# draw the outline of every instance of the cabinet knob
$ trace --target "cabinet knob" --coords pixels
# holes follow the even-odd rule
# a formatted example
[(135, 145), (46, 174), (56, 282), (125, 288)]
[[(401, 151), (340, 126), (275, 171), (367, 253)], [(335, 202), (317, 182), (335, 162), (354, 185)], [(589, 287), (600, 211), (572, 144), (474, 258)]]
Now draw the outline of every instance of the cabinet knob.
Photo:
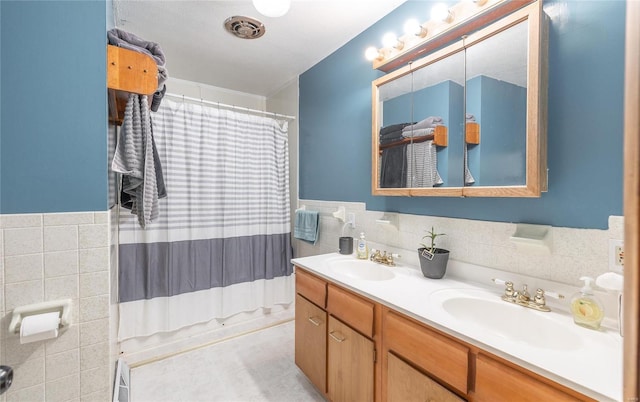
[(320, 320), (314, 317), (309, 317), (308, 320), (309, 321), (314, 325), (316, 326), (320, 326), (321, 322)]

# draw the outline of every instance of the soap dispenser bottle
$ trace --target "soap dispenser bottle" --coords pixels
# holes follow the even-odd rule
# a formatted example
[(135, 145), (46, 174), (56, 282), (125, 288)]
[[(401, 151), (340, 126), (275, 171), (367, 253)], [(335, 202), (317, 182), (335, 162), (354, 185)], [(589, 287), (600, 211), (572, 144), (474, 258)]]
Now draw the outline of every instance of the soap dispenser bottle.
[(358, 259), (367, 259), (368, 257), (368, 249), (366, 241), (364, 232), (361, 232), (359, 238), (357, 242), (356, 255)]
[(593, 278), (584, 276), (579, 279), (584, 281), (584, 285), (579, 292), (572, 297), (570, 304), (570, 309), (576, 324), (585, 327), (592, 329), (599, 329), (604, 316), (604, 310), (603, 305), (594, 295), (591, 285)]

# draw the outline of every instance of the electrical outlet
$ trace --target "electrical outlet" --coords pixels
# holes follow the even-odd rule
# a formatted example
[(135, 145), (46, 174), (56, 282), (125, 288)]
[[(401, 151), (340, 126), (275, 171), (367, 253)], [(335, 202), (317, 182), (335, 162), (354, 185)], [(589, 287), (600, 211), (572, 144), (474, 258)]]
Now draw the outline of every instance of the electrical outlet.
[(623, 247), (621, 246), (615, 246), (614, 256), (615, 260), (615, 265), (623, 267), (624, 265), (624, 254)]
[(347, 223), (352, 227), (350, 228), (355, 228), (356, 226), (355, 221), (356, 223), (355, 213), (348, 213), (347, 216)]
[(624, 244), (622, 240), (609, 239), (609, 270), (616, 272), (622, 272), (624, 267)]

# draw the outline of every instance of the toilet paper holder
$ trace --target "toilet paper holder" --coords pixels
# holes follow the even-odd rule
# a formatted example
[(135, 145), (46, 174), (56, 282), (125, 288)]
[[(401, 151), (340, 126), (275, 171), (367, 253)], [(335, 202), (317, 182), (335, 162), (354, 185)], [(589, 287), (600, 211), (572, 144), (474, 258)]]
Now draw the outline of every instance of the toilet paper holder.
[(53, 312), (59, 312), (60, 318), (60, 327), (64, 327), (69, 325), (69, 319), (72, 299), (64, 299), (62, 300), (50, 301), (38, 303), (17, 307), (13, 310), (9, 328), (9, 332), (12, 334), (20, 334), (20, 326), (24, 318), (28, 316)]

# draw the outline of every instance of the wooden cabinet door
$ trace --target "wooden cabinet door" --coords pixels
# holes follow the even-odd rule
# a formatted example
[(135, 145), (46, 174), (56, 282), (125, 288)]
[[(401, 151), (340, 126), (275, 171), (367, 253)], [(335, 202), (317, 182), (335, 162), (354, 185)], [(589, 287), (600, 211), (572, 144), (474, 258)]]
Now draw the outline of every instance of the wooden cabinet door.
[(374, 397), (374, 343), (370, 340), (333, 317), (329, 315), (328, 344), (328, 391), (329, 399), (334, 402), (372, 402)]
[(295, 363), (322, 393), (326, 393), (326, 357), (327, 313), (298, 294), (296, 294), (295, 319)]
[(464, 400), (419, 371), (415, 369), (393, 354), (388, 352), (387, 357), (388, 368), (387, 369), (387, 402), (454, 402), (463, 402)]

